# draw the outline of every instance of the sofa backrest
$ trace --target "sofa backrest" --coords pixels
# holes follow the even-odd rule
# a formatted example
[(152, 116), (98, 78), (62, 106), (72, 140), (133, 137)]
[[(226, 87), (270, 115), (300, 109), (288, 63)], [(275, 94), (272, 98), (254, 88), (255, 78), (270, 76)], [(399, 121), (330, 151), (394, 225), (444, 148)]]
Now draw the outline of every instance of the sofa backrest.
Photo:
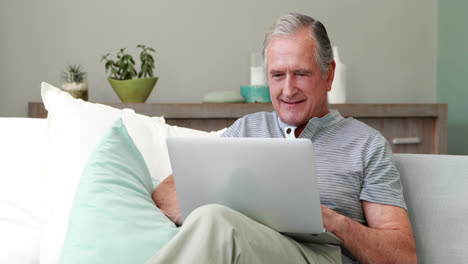
[(394, 158), (401, 177), (409, 215), (412, 225), (416, 242), (418, 259), (420, 263), (465, 263), (468, 259), (468, 156), (432, 155), (408, 154), (395, 154)]
[(43, 183), (41, 176), (41, 163), (43, 159), (44, 149), (43, 145), (45, 136), (47, 123), (45, 119), (19, 118), (0, 118), (0, 199), (0, 263), (39, 263), (39, 255), (40, 222), (45, 212), (41, 207), (41, 187)]

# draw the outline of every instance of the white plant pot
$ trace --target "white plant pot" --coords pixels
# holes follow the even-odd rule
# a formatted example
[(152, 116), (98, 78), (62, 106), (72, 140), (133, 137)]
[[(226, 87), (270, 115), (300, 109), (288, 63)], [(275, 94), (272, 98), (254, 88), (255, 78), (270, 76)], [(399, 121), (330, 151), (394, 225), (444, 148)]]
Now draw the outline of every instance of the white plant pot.
[(71, 83), (63, 83), (61, 88), (62, 88), (63, 91), (67, 92), (73, 96), (74, 98), (81, 99), (87, 101), (88, 101), (88, 84), (84, 82), (80, 83), (73, 82)]

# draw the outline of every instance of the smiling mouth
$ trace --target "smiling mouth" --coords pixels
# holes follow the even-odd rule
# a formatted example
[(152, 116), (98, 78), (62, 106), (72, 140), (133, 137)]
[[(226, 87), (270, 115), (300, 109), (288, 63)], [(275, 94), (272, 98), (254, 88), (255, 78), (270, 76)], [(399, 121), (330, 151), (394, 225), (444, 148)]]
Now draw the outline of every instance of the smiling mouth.
[(280, 101), (288, 105), (296, 105), (301, 103), (305, 101), (306, 100), (294, 101), (286, 101), (282, 100)]

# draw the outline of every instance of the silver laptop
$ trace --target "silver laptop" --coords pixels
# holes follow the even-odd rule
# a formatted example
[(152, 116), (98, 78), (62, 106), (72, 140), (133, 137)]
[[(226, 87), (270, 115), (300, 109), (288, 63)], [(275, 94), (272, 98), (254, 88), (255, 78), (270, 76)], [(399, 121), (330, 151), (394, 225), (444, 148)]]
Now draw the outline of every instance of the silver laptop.
[(173, 137), (167, 139), (167, 144), (182, 216), (184, 220), (194, 209), (207, 204), (219, 204), (232, 208), (261, 223), (300, 242), (308, 242), (338, 244), (343, 244), (340, 239), (323, 228), (320, 201), (315, 173), (314, 153), (311, 140), (305, 139), (244, 138)]

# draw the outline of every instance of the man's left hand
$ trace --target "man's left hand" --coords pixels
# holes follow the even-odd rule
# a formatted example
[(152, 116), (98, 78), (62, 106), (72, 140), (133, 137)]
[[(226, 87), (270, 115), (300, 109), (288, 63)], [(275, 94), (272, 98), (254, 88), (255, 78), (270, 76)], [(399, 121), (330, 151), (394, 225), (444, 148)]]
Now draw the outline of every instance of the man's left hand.
[(162, 181), (154, 191), (152, 195), (153, 200), (156, 204), (159, 209), (172, 221), (179, 226), (182, 224), (182, 219), (179, 205), (176, 191), (174, 181), (173, 175), (172, 174)]

